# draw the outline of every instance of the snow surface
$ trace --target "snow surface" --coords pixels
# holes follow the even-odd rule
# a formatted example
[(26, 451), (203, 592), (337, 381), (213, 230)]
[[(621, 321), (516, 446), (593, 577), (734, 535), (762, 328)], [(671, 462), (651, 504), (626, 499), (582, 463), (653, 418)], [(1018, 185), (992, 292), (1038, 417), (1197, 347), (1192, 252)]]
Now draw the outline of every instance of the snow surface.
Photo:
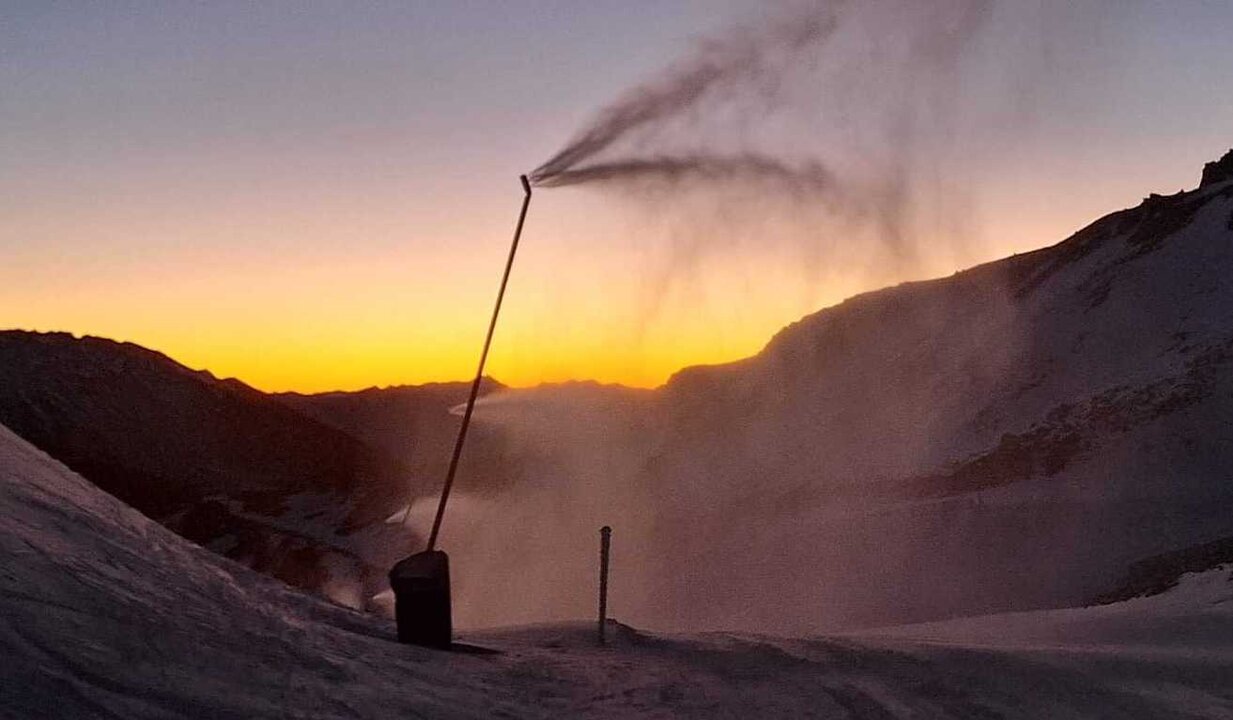
[(1233, 592), (1226, 569), (1185, 578), (1171, 593), (1110, 606), (990, 617), (804, 640), (728, 634), (652, 635), (614, 624), (610, 647), (595, 647), (590, 623), (559, 624), (475, 633), (462, 639), (504, 651), (496, 655), (444, 653), (397, 645), (391, 623), (310, 597), (191, 544), (101, 491), (0, 426), (0, 694), (0, 717), (173, 717), (671, 717), (970, 718), (1233, 718)]

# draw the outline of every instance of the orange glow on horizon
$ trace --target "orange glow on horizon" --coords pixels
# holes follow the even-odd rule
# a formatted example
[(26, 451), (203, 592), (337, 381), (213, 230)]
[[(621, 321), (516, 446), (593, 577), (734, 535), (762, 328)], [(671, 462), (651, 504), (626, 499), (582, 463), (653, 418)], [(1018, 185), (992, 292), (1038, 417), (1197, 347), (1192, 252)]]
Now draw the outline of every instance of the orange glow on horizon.
[[(201, 290), (188, 281), (175, 286), (183, 295), (160, 293), (133, 283), (124, 294), (83, 281), (74, 292), (46, 293), (27, 306), (19, 319), (0, 316), (6, 327), (97, 336), (134, 343), (163, 353), (193, 369), (204, 369), (221, 378), (234, 377), (262, 391), (318, 392), (466, 380), (473, 376), (490, 309), (492, 288), (477, 287), (476, 298), (458, 309), (433, 308), (433, 312), (397, 312), (398, 307), (415, 301), (387, 291), (296, 309), (294, 300), (256, 302), (225, 281)], [(577, 298), (578, 313), (536, 316), (560, 295), (552, 291), (542, 298), (512, 287), (485, 374), (517, 388), (577, 379), (642, 387), (658, 386), (683, 367), (732, 361), (757, 353), (777, 330), (804, 312), (784, 314), (784, 308), (744, 306), (744, 312), (708, 313), (698, 309), (652, 311), (649, 318), (603, 312), (601, 298)], [(199, 290), (213, 297), (209, 301), (192, 297)], [(280, 288), (270, 287), (270, 295), (280, 295)]]
[[(130, 341), (166, 354), (189, 367), (239, 379), (261, 390), (313, 392), (471, 379), (475, 368), (519, 197), (513, 182), (478, 189), (485, 199), (462, 206), (404, 200), (415, 193), (405, 187), (375, 188), (359, 197), (289, 196), (272, 204), (271, 197), (223, 196), (216, 215), (204, 216), (181, 197), (121, 212), (104, 203), (61, 214), (38, 206), (0, 219), (0, 230), (26, 239), (0, 268), (0, 327), (64, 331)], [(904, 280), (948, 275), (956, 269), (1059, 241), (1103, 211), (1125, 206), (1125, 187), (1152, 186), (1129, 178), (1096, 194), (1067, 196), (1039, 177), (1037, 186), (1015, 185), (986, 197), (983, 214), (999, 223), (975, 228), (972, 247), (934, 243), (951, 249), (880, 274), (828, 266), (806, 272), (790, 243), (765, 242), (777, 232), (773, 227), (681, 263), (667, 236), (599, 195), (576, 192), (536, 194), (486, 374), (515, 387), (573, 380), (592, 380), (642, 387), (657, 386), (683, 367), (732, 361), (755, 354), (785, 325), (855, 294)]]

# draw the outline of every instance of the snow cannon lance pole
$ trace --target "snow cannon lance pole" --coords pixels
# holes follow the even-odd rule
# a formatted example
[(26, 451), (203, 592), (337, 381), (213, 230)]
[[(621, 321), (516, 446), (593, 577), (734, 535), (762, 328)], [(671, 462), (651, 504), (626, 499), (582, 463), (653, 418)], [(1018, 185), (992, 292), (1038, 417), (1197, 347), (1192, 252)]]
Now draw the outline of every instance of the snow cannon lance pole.
[(506, 263), (479, 362), (478, 368), (472, 384), (459, 431), (457, 436), (442, 492), (428, 541), (427, 550), (432, 552), (435, 548), (448, 500), (458, 467), (473, 411), (482, 380), (486, 362), (519, 243), (532, 194), (531, 185), (526, 175), (521, 175), (520, 179), (524, 192), (524, 196)]
[(395, 610), (399, 642), (443, 649), (452, 648), (452, 610), (448, 554), (435, 549), (440, 529), (480, 387), (487, 358), (531, 198), (531, 185), (525, 175), (520, 177), (525, 194), (475, 377), (472, 384), (426, 550), (409, 556), (398, 562), (389, 572), (389, 581), (395, 597)]

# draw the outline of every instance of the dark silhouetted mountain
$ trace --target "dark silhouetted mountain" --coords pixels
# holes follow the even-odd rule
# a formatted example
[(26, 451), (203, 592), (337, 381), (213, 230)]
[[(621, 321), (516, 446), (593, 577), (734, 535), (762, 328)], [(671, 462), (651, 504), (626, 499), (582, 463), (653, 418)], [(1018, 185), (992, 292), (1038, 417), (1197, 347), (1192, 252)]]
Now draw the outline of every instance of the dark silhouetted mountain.
[[(466, 402), (471, 384), (459, 382), (368, 389), (352, 392), (331, 392), (315, 394), (283, 393), (273, 396), (296, 410), (361, 440), (403, 463), (415, 477), (421, 479), (431, 487), (442, 483), (461, 420), (460, 414), (452, 411)], [(500, 439), (491, 435), (485, 427), (475, 425), (470, 429), (467, 450), (461, 470), (464, 474), (474, 468), (492, 468), (501, 464)], [(481, 385), (480, 398), (505, 387), (498, 382), (486, 377)]]
[(413, 545), (414, 539), (386, 521), (415, 490), (406, 466), (350, 436), (291, 409), (280, 402), (235, 380), (220, 381), (206, 372), (193, 372), (163, 355), (135, 345), (91, 337), (8, 331), (0, 333), (0, 422), (102, 488), (191, 540), (299, 586), (325, 591), (354, 604), (360, 587), (378, 583), (392, 560)]

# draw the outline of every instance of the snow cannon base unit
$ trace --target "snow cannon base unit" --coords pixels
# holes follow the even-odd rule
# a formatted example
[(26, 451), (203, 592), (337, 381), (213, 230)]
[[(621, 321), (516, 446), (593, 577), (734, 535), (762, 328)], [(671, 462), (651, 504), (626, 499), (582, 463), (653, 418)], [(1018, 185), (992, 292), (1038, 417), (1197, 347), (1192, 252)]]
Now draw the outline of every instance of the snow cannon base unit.
[(452, 633), (451, 597), (448, 556), (444, 551), (430, 550), (409, 556), (400, 561), (390, 570), (389, 579), (394, 594), (398, 642), (442, 649), (451, 648)]
[[(451, 593), (447, 553), (435, 550), (450, 494), (483, 378), (483, 373), (527, 214), (532, 191), (530, 182), (525, 174), (519, 177), (524, 196), (479, 362), (461, 421), (428, 541), (426, 551), (405, 558), (394, 566), (389, 573), (390, 584), (395, 596), (395, 609), (399, 642), (445, 649), (452, 648)], [(403, 520), (404, 525), (409, 521), (409, 509)]]

